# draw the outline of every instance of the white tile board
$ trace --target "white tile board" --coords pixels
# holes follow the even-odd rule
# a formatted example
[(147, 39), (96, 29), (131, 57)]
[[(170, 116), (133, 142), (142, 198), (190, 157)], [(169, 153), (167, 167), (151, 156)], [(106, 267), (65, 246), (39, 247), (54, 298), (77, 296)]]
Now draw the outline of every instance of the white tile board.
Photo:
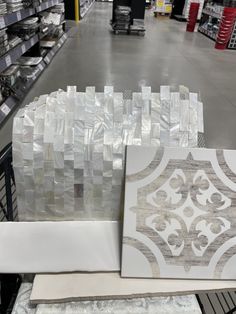
[(89, 221), (71, 222), (7, 222), (0, 223), (0, 273), (42, 273), (49, 272), (56, 273), (61, 272), (84, 271), (115, 271), (120, 270), (120, 223), (108, 221)]

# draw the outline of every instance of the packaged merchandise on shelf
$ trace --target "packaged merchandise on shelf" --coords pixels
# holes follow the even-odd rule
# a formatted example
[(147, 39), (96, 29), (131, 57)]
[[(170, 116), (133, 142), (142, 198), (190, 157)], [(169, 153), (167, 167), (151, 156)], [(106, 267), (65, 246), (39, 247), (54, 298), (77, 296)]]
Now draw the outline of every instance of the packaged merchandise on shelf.
[(25, 8), (32, 7), (30, 8), (34, 8), (38, 6), (42, 3), (42, 0), (23, 0), (23, 4)]
[(172, 4), (170, 0), (156, 0), (155, 3), (155, 12), (160, 13), (171, 13), (172, 11)]
[(8, 35), (6, 31), (7, 30), (6, 28), (1, 30), (0, 31), (0, 56), (4, 55), (7, 51), (9, 51), (10, 48), (8, 39)]
[(62, 20), (64, 20), (64, 16), (60, 13), (53, 13), (49, 11), (50, 12), (46, 11), (40, 14), (41, 18), (41, 23), (44, 25), (50, 25), (52, 24), (57, 26), (61, 24)]
[(47, 40), (41, 40), (40, 42), (40, 46), (44, 48), (52, 48), (54, 45), (55, 47), (55, 45), (57, 41), (55, 40), (49, 39)]
[(31, 80), (34, 80), (36, 77), (39, 71), (40, 71), (38, 67), (34, 66), (20, 66), (20, 73), (21, 77), (23, 80), (23, 81), (27, 82)]
[(53, 13), (57, 13), (60, 14), (65, 13), (65, 6), (63, 1), (62, 3), (58, 4), (51, 8), (51, 12)]
[(7, 9), (8, 13), (10, 13), (18, 11), (24, 8), (22, 0), (5, 0), (7, 5)]
[[(64, 2), (62, 5), (58, 6), (55, 10), (55, 12), (53, 9), (54, 7), (40, 13), (40, 22), (41, 20), (40, 30), (42, 34), (46, 34), (47, 38), (44, 37), (43, 41), (41, 42), (43, 47), (51, 47), (54, 45), (51, 41), (55, 42), (55, 38), (57, 39), (63, 34), (63, 30), (62, 23), (64, 20)], [(48, 46), (47, 44), (48, 41)]]
[(20, 76), (20, 72), (19, 67), (18, 65), (10, 65), (6, 70), (2, 72), (0, 76), (0, 80), (2, 88), (2, 94), (6, 97), (8, 97), (11, 93), (11, 91), (13, 87), (16, 83)]
[(22, 66), (35, 66), (39, 64), (42, 60), (42, 57), (29, 57), (23, 56), (19, 58), (15, 63), (16, 64)]
[(9, 39), (9, 44), (11, 50), (13, 48), (22, 42), (22, 39), (20, 37), (13, 35), (14, 36), (10, 36)]
[(7, 13), (7, 4), (2, 0), (0, 0), (0, 16), (3, 15)]
[(1, 81), (2, 82), (6, 83), (10, 86), (13, 86), (15, 84), (16, 80), (19, 76), (20, 74), (19, 70), (19, 66), (17, 65), (10, 65), (6, 70), (2, 72), (0, 77)]
[(130, 25), (131, 21), (131, 8), (127, 6), (117, 6), (116, 10), (115, 11), (115, 27), (119, 29), (128, 29)]
[(39, 26), (39, 18), (37, 17), (29, 17), (12, 25), (9, 29), (9, 34), (13, 34), (18, 36), (24, 40), (27, 40), (38, 32)]
[(64, 32), (62, 24), (58, 26), (52, 27), (48, 33), (47, 32), (47, 36), (44, 36), (43, 39), (40, 40), (40, 47), (45, 48), (51, 48), (57, 43), (58, 39), (62, 36)]
[(219, 29), (219, 23), (220, 23), (219, 19), (217, 19), (213, 17), (209, 16), (208, 20), (207, 20), (200, 26), (202, 30), (205, 30), (207, 32), (208, 36), (214, 39), (216, 39)]
[(208, 11), (212, 13), (219, 14), (219, 16), (221, 16), (223, 12), (224, 7), (222, 5), (207, 3), (204, 9), (206, 11)]
[(0, 30), (0, 43), (8, 39), (8, 36), (6, 30), (7, 32), (7, 28), (3, 28), (5, 29)]
[(7, 53), (8, 52), (10, 48), (9, 45), (3, 45), (5, 46), (0, 46), (0, 57)]

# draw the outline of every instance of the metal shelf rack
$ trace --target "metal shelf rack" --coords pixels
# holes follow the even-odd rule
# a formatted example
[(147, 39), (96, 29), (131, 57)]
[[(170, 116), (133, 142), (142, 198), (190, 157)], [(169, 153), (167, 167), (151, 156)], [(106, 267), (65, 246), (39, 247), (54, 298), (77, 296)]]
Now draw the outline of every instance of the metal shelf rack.
[(21, 43), (7, 52), (6, 54), (1, 57), (0, 58), (0, 72), (4, 71), (5, 69), (11, 65), (20, 57), (27, 51), (36, 44), (39, 40), (39, 36), (37, 35), (34, 36), (28, 40)]
[[(203, 7), (201, 19), (199, 23), (198, 31), (210, 39), (216, 42), (219, 34), (221, 30), (221, 22), (223, 18), (224, 20), (224, 8), (226, 7), (219, 7), (222, 8), (222, 11), (218, 9), (219, 12), (214, 12), (214, 7), (212, 8), (208, 8), (207, 5), (204, 9)], [(233, 26), (231, 34), (227, 40), (228, 41), (226, 45), (228, 49), (236, 49), (236, 20), (235, 20)], [(218, 26), (218, 31), (213, 31), (212, 24)], [(210, 24), (212, 29), (208, 29), (208, 22), (211, 18)]]
[[(68, 36), (64, 33), (58, 40), (55, 45), (43, 58), (42, 62), (35, 67), (35, 76), (29, 81), (25, 83), (23, 82), (12, 89), (12, 94), (7, 98), (0, 104), (0, 128), (1, 128), (13, 111), (19, 106), (21, 101), (26, 95), (28, 91), (41, 74), (64, 43)], [(43, 33), (38, 33), (27, 40), (22, 42), (16, 46), (0, 57), (0, 73), (6, 69), (14, 63), (18, 59), (23, 55), (29, 51), (35, 56), (40, 56), (40, 40), (49, 34), (52, 29), (52, 25), (49, 25), (47, 32)], [(5, 28), (26, 18), (32, 16), (37, 15), (41, 12), (50, 8), (58, 4), (63, 2), (63, 0), (47, 0), (38, 6), (34, 8), (23, 9), (16, 12), (0, 16), (0, 30)], [(62, 21), (63, 28), (65, 32), (65, 22), (66, 21)]]

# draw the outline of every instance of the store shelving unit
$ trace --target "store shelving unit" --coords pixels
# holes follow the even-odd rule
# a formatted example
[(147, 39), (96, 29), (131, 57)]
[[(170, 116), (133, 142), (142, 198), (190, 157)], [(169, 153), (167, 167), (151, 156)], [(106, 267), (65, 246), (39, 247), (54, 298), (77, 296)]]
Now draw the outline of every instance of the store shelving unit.
[(95, 0), (80, 0), (80, 17), (81, 19), (84, 18), (84, 17), (88, 12), (92, 6), (94, 4)]
[(1, 57), (0, 58), (0, 72), (4, 71), (5, 69), (11, 65), (20, 57), (27, 51), (36, 44), (39, 40), (39, 36), (37, 35), (34, 36), (28, 40), (21, 43), (7, 52), (6, 54)]
[(50, 1), (43, 2), (40, 6), (36, 7), (36, 12), (38, 13), (45, 10), (49, 9), (49, 8), (54, 6), (64, 1), (62, 0), (48, 0)]
[(206, 8), (205, 7), (202, 11), (202, 14), (204, 14), (214, 17), (218, 19), (221, 19), (222, 14), (218, 13), (217, 13)]
[(52, 60), (55, 55), (60, 49), (65, 42), (67, 38), (67, 35), (65, 34), (63, 34), (56, 44), (54, 46), (50, 51), (44, 58), (45, 63), (48, 65)]
[[(176, 20), (180, 22), (186, 22), (188, 19), (189, 11), (191, 2), (193, 2), (193, 0), (172, 0), (172, 7), (171, 18)], [(198, 13), (198, 21), (200, 21), (203, 8), (204, 4), (204, 0), (199, 0), (200, 5)]]
[[(5, 98), (0, 105), (0, 128), (2, 127), (8, 118), (11, 114), (20, 104), (23, 98), (24, 98), (31, 87), (35, 82), (65, 42), (68, 37), (65, 32), (58, 40), (56, 43), (42, 59), (42, 60), (38, 65), (34, 67), (34, 73), (33, 78), (26, 82), (21, 81), (16, 83), (16, 87), (13, 88), (12, 93), (9, 97)], [(38, 33), (27, 40), (22, 42), (16, 46), (0, 57), (0, 74), (11, 65), (24, 54), (27, 53), (33, 49), (33, 55), (37, 54), (40, 55), (40, 40), (49, 34), (52, 29), (52, 25), (48, 25), (48, 30), (44, 33)], [(26, 18), (31, 16), (38, 15), (38, 13), (48, 9), (64, 1), (62, 0), (49, 0), (45, 1), (37, 7), (20, 10), (16, 12), (4, 15), (0, 17), (0, 30), (5, 28)], [(65, 31), (65, 21), (62, 21), (61, 23)]]
[(19, 11), (4, 15), (5, 16), (0, 16), (0, 29), (2, 29), (11, 25), (22, 20), (35, 14), (35, 9), (34, 9), (28, 8), (30, 9), (25, 9), (19, 10)]
[(199, 25), (198, 31), (210, 39), (214, 41), (216, 41), (217, 36), (217, 32), (212, 31), (214, 30), (209, 30), (206, 26), (206, 24), (210, 18), (212, 19), (215, 25), (219, 25), (222, 15), (222, 14), (218, 12), (214, 12), (214, 11), (206, 7), (202, 10), (202, 14), (201, 19)]
[(216, 41), (216, 39), (217, 35), (212, 33), (213, 32), (208, 31), (205, 27), (199, 26), (198, 31), (203, 34), (210, 39), (214, 41)]
[(2, 126), (14, 110), (20, 105), (21, 101), (26, 95), (29, 90), (52, 60), (55, 55), (59, 50), (65, 42), (68, 37), (67, 34), (63, 34), (57, 43), (43, 59), (35, 68), (36, 68), (36, 74), (30, 81), (25, 84), (21, 84), (20, 86), (17, 86), (17, 89), (14, 95), (15, 96), (10, 96), (1, 104), (0, 109), (0, 127)]
[[(198, 31), (210, 39), (216, 42), (217, 40), (220, 27), (223, 15), (224, 10), (223, 6), (214, 7), (208, 7), (206, 4), (206, 7), (202, 9), (202, 14), (201, 19), (199, 25)], [(235, 22), (231, 35), (229, 38), (227, 46), (228, 49), (236, 49), (236, 22)]]
[(64, 1), (62, 0), (47, 0), (49, 1), (44, 1), (41, 5), (35, 8), (33, 8), (23, 9), (9, 14), (3, 15), (5, 16), (0, 16), (0, 30), (11, 25), (24, 19), (31, 16), (36, 14), (40, 12), (48, 9)]

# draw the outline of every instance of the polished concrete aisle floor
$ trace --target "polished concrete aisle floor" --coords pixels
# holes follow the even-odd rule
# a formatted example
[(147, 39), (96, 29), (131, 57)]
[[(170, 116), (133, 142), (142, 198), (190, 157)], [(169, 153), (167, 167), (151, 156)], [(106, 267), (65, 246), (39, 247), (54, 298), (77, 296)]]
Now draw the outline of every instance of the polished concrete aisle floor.
[[(77, 85), (79, 90), (83, 91), (86, 86), (96, 86), (97, 91), (102, 91), (105, 85), (113, 85), (116, 91), (122, 91), (126, 90), (139, 91), (142, 85), (151, 86), (153, 91), (159, 91), (159, 86), (164, 84), (176, 86), (180, 84), (188, 86), (192, 91), (199, 92), (204, 105), (205, 136), (207, 147), (236, 148), (236, 51), (219, 51), (214, 48), (214, 42), (199, 33), (185, 33), (185, 24), (163, 17), (154, 18), (148, 10), (145, 21), (147, 30), (145, 37), (134, 35), (115, 35), (110, 31), (109, 21), (111, 17), (112, 5), (108, 3), (95, 3), (86, 18), (80, 22), (73, 33), (31, 90), (25, 99), (24, 104), (32, 101), (34, 97), (60, 89), (66, 89), (66, 85)], [(11, 132), (12, 118), (0, 132), (2, 146), (11, 140)]]

